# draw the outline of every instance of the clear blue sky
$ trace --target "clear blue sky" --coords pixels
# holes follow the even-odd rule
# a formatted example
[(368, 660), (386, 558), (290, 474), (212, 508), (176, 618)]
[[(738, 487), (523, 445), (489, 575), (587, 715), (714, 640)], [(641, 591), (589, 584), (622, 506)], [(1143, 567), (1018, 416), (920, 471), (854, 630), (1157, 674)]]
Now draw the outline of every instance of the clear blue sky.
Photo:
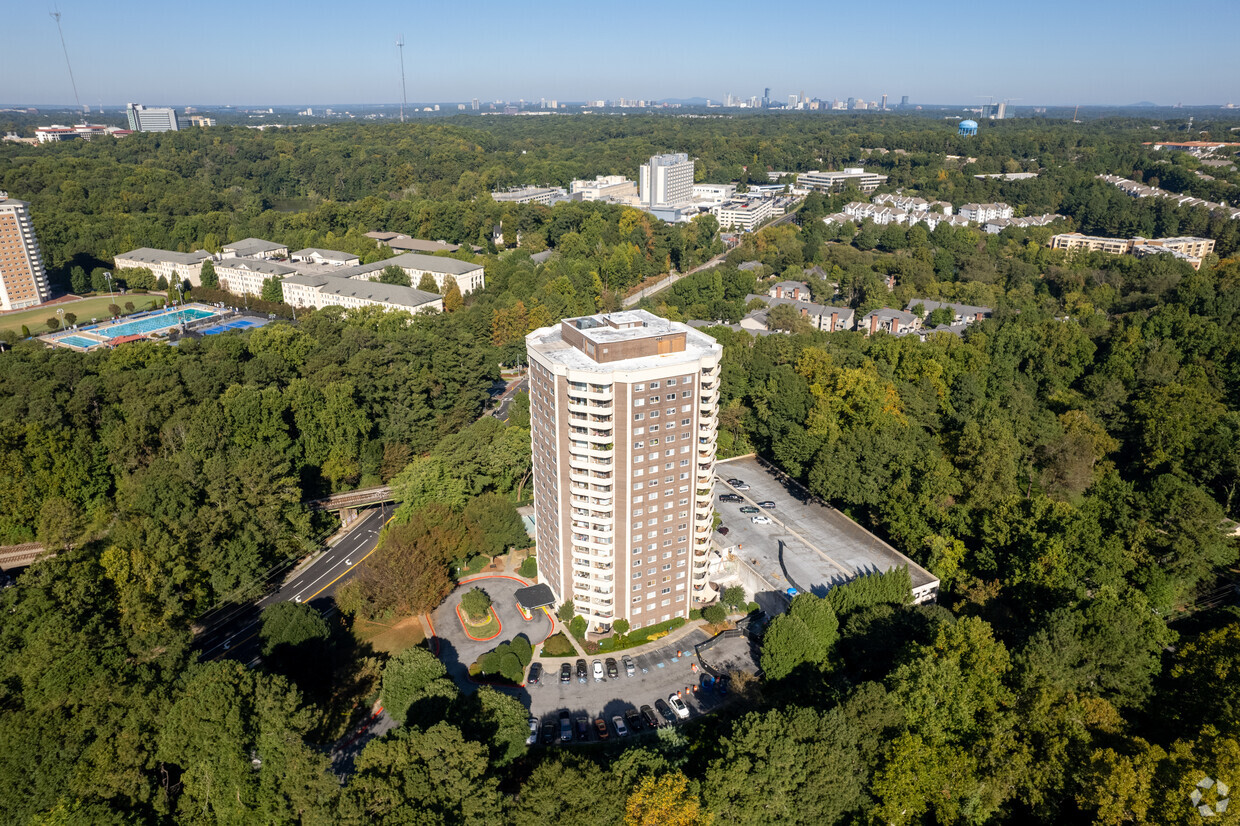
[[(82, 103), (209, 104), (399, 103), (400, 83), (396, 38), (404, 33), (408, 99), (421, 102), (509, 99), (674, 98), (760, 95), (767, 85), (777, 99), (802, 90), (812, 98), (910, 96), (913, 102), (979, 103), (987, 94), (1031, 104), (1240, 103), (1240, 0), (1203, 0), (1180, 7), (1165, 0), (1069, 0), (965, 2), (799, 0), (795, 2), (651, 2), (442, 0), (351, 2), (123, 0), (57, 0)], [(0, 103), (59, 104), (74, 100), (49, 3), (11, 1), (0, 11)]]

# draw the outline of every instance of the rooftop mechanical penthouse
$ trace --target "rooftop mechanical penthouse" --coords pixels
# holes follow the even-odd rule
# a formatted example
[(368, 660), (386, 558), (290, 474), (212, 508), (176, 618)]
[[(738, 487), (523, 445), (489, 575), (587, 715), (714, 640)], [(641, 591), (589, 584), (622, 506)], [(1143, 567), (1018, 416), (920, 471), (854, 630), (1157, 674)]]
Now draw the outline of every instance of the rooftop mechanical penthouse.
[(707, 597), (707, 560), (712, 530), (712, 499), (722, 347), (712, 337), (640, 310), (574, 318), (530, 333), (526, 339), (530, 368), (530, 403), (539, 577), (550, 585), (559, 604), (571, 599), (592, 630), (607, 630), (619, 618), (638, 628), (685, 615)]

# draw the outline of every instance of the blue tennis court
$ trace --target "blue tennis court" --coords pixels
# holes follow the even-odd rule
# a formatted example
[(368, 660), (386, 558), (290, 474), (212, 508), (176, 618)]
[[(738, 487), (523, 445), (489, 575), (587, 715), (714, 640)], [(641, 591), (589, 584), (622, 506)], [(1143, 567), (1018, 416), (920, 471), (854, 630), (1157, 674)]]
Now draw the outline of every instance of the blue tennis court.
[(221, 324), (200, 330), (205, 335), (216, 335), (235, 330), (244, 330), (263, 326), (268, 322), (264, 319), (248, 318), (237, 318)]

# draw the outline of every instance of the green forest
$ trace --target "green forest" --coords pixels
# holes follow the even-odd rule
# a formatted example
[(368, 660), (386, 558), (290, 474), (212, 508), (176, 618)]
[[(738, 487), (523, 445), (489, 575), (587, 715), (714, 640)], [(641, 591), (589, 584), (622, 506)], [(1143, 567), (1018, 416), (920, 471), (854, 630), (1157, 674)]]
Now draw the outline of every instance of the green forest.
[[(133, 246), (207, 250), (246, 236), (385, 256), (364, 233), (377, 228), (480, 246), (488, 286), (448, 313), (424, 316), (330, 308), (242, 333), (81, 354), (22, 340), (0, 353), (0, 545), (36, 541), (55, 551), (0, 594), (0, 791), (6, 821), (21, 824), (325, 823), (1196, 824), (1190, 796), (1204, 776), (1240, 782), (1240, 611), (1236, 598), (1240, 469), (1240, 221), (1127, 195), (1094, 177), (1105, 172), (1235, 204), (1240, 177), (1141, 145), (1180, 126), (1146, 119), (1000, 121), (969, 141), (935, 118), (766, 116), (704, 119), (645, 116), (453, 119), (396, 126), (337, 125), (266, 131), (229, 127), (39, 147), (0, 145), (0, 188), (28, 202), (51, 270), (63, 289)], [(496, 187), (626, 173), (657, 151), (689, 151), (702, 181), (766, 182), (767, 172), (864, 166), (891, 176), (884, 188), (953, 202), (1008, 201), (1022, 214), (1062, 213), (1072, 229), (1110, 235), (1200, 234), (1217, 242), (1199, 270), (1169, 257), (1066, 256), (1045, 246), (1053, 230), (831, 225), (818, 220), (860, 194), (810, 195), (793, 221), (744, 236), (716, 267), (686, 277), (639, 305), (672, 319), (702, 321), (724, 347), (719, 454), (758, 453), (941, 578), (939, 604), (913, 607), (898, 573), (799, 597), (765, 632), (762, 680), (744, 684), (726, 711), (622, 745), (526, 750), (526, 708), (501, 690), (462, 694), (425, 647), (389, 657), (356, 641), (353, 622), (433, 607), (452, 586), (453, 565), (518, 541), (512, 504), (529, 495), (529, 420), (522, 396), (506, 423), (485, 415), (501, 366), (523, 363), (525, 334), (564, 317), (612, 309), (641, 280), (725, 253), (713, 218), (671, 227), (635, 210), (605, 204), (497, 205), (485, 193)], [(336, 529), (307, 499), (390, 482), (400, 503), (377, 551), (325, 619), (304, 605), (264, 614), (262, 665), (197, 660), (194, 623), (210, 610), (247, 600)], [(791, 318), (784, 334), (759, 336), (729, 328), (773, 279), (806, 280), (816, 300), (866, 311), (923, 297), (995, 308), (963, 336), (900, 337), (818, 332)], [(332, 746), (378, 700), (402, 726), (368, 745), (345, 777), (332, 773)], [(974, 174), (1037, 170), (1038, 178), (1006, 182)], [(1240, 822), (1239, 807), (1212, 822)]]

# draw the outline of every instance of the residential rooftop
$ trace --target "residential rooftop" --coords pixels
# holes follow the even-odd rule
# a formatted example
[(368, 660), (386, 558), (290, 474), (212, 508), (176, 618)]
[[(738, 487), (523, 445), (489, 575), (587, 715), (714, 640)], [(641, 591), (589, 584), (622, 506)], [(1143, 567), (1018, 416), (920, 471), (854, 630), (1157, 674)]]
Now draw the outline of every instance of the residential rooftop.
[(200, 264), (213, 257), (209, 252), (202, 250), (187, 253), (149, 248), (139, 248), (122, 254), (115, 257), (122, 259), (140, 261), (148, 263), (160, 263), (169, 262), (177, 264), (188, 265)]
[(456, 275), (471, 273), (482, 268), (482, 265), (451, 258), (413, 253), (406, 253), (384, 260), (340, 269), (336, 274), (341, 277), (354, 278), (380, 272), (388, 266), (397, 266), (401, 268)]
[(242, 257), (264, 252), (273, 252), (287, 249), (286, 245), (280, 244), (262, 239), (250, 237), (224, 245), (221, 250), (228, 252), (233, 252)]
[(684, 324), (667, 320), (642, 309), (566, 319), (554, 326), (542, 328), (529, 334), (526, 339), (528, 348), (569, 369), (605, 372), (643, 369), (660, 366), (694, 362), (710, 354), (721, 354), (722, 348), (715, 339)]
[(339, 275), (311, 274), (301, 274), (288, 277), (282, 280), (286, 283), (316, 287), (321, 294), (356, 298), (413, 308), (441, 299), (439, 295), (415, 288), (347, 278)]

